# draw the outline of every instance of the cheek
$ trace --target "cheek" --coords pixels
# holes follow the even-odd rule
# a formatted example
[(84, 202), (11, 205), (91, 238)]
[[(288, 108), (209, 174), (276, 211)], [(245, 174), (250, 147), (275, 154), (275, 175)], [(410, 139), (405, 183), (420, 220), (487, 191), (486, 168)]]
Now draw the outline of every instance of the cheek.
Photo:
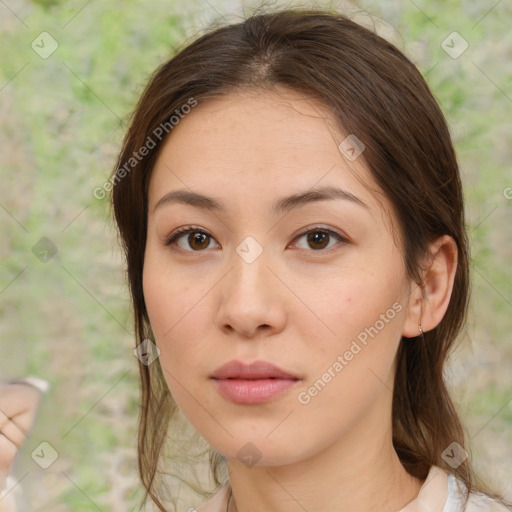
[[(305, 339), (304, 359), (308, 361), (308, 380), (296, 398), (301, 422), (313, 430), (323, 431), (327, 437), (347, 431), (376, 407), (384, 415), (383, 408), (391, 392), (394, 375), (394, 362), (403, 320), (404, 309), (393, 293), (383, 294), (377, 302), (375, 294), (367, 294), (368, 290), (360, 283), (339, 293), (337, 302), (325, 300), (324, 318), (335, 333)], [(313, 348), (312, 340), (317, 341)]]
[(185, 273), (179, 271), (177, 267), (170, 265), (165, 251), (155, 249), (151, 244), (146, 251), (143, 273), (143, 294), (152, 329), (158, 342), (164, 344), (168, 338), (174, 337), (174, 333), (180, 329), (182, 323), (187, 320), (187, 316), (194, 315), (202, 307), (201, 300), (201, 287), (196, 284), (190, 286), (190, 280)]
[[(403, 288), (396, 269), (392, 266), (381, 266), (378, 272), (369, 270), (370, 267), (354, 265), (336, 273), (337, 277), (329, 280), (320, 280), (324, 284), (320, 293), (307, 295), (311, 309), (317, 312), (318, 319), (308, 329), (307, 324), (303, 319), (303, 330), (309, 329), (302, 338), (311, 370), (310, 377), (313, 381), (320, 379), (319, 387), (328, 382), (325, 388), (330, 388), (333, 393), (331, 399), (342, 396), (349, 388), (353, 398), (364, 399), (365, 389), (381, 380), (385, 382), (390, 378), (397, 348), (400, 340), (405, 311)], [(303, 284), (304, 293), (308, 287), (306, 279)], [(323, 397), (331, 396), (328, 391)]]
[(205, 285), (197, 286), (189, 286), (184, 277), (171, 272), (148, 258), (144, 267), (143, 280), (143, 291), (148, 315), (156, 344), (160, 350), (160, 363), (163, 373), (173, 397), (178, 401), (182, 391), (182, 386), (191, 391), (191, 387), (194, 383), (193, 376), (198, 374), (204, 365), (204, 355), (205, 329), (212, 325), (211, 316), (211, 306), (208, 301), (207, 289), (203, 289)]
[(323, 332), (327, 346), (338, 339), (342, 344), (348, 337), (354, 337), (375, 325), (379, 331), (391, 331), (390, 327), (392, 324), (394, 333), (400, 332), (400, 328), (396, 328), (402, 320), (400, 312), (405, 309), (403, 282), (397, 269), (392, 265), (381, 263), (380, 270), (361, 259), (359, 264), (346, 265), (342, 268), (331, 269), (328, 276), (321, 274), (315, 276), (305, 275), (297, 283), (295, 289), (298, 297), (304, 298), (304, 302), (315, 315), (317, 332)]

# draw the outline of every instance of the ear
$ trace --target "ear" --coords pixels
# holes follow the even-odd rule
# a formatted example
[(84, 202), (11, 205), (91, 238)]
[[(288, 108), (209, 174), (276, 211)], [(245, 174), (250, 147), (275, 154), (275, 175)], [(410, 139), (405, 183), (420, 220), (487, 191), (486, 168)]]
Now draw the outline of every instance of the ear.
[(453, 287), (457, 265), (457, 246), (453, 238), (444, 234), (429, 245), (429, 256), (427, 260), (427, 267), (423, 275), (423, 282), (421, 286), (416, 283), (411, 283), (411, 287), (406, 318), (402, 330), (402, 337), (415, 337), (421, 334), (419, 327), (420, 323), (423, 333), (433, 329), (440, 323), (448, 307)]

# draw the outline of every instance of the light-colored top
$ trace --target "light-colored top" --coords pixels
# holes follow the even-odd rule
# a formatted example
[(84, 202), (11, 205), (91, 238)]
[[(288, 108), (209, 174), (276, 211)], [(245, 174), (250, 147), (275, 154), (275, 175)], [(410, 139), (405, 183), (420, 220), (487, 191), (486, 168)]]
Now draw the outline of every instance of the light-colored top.
[[(453, 474), (449, 474), (438, 466), (432, 466), (427, 477), (420, 490), (417, 497), (398, 512), (511, 512), (508, 508), (486, 495), (479, 493), (471, 493), (465, 508), (462, 508), (466, 489), (463, 482), (456, 478)], [(225, 512), (229, 495), (230, 487), (228, 482), (198, 508), (197, 512)]]

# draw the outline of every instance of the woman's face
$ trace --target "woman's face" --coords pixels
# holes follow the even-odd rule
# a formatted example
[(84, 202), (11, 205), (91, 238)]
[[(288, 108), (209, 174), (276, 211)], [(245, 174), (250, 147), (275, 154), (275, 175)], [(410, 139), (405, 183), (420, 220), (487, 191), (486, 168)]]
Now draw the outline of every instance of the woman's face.
[[(337, 132), (327, 110), (294, 92), (282, 88), (279, 93), (258, 92), (232, 94), (197, 105), (173, 130), (161, 152), (152, 173), (149, 190), (148, 229), (143, 278), (144, 295), (166, 382), (180, 409), (205, 440), (226, 457), (268, 466), (292, 463), (307, 458), (362, 428), (370, 435), (391, 427), (390, 420), (395, 357), (406, 315), (411, 283), (406, 278), (399, 237), (392, 234), (391, 223), (398, 225), (389, 203), (383, 195), (377, 199), (368, 189), (377, 188), (358, 153), (362, 148), (354, 138)], [(218, 368), (233, 359), (249, 364), (255, 361), (271, 362), (296, 378), (289, 380), (218, 380), (211, 377)], [(210, 198), (186, 201), (185, 195), (170, 197), (177, 190)], [(194, 231), (173, 237), (177, 229), (191, 225)]]

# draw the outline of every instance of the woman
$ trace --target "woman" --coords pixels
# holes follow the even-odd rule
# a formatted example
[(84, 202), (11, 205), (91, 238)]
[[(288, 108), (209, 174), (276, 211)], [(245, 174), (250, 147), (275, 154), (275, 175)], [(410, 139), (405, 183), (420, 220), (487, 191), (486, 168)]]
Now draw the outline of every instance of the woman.
[[(142, 400), (139, 435), (139, 469), (144, 486), (161, 511), (165, 509), (158, 485), (165, 469), (164, 442), (170, 420), (179, 409), (211, 447), (211, 469), (219, 489), (199, 511), (286, 511), (338, 509), (357, 511), (468, 510), (505, 511), (507, 505), (477, 477), (468, 457), (464, 431), (443, 379), (443, 367), (452, 346), (465, 321), (468, 298), (468, 251), (464, 220), (462, 191), (456, 157), (444, 118), (421, 74), (395, 46), (336, 12), (287, 10), (253, 16), (244, 22), (219, 28), (191, 43), (156, 71), (137, 105), (111, 180), (114, 213), (126, 254), (140, 360)], [(225, 461), (230, 479), (220, 482), (220, 473)]]

